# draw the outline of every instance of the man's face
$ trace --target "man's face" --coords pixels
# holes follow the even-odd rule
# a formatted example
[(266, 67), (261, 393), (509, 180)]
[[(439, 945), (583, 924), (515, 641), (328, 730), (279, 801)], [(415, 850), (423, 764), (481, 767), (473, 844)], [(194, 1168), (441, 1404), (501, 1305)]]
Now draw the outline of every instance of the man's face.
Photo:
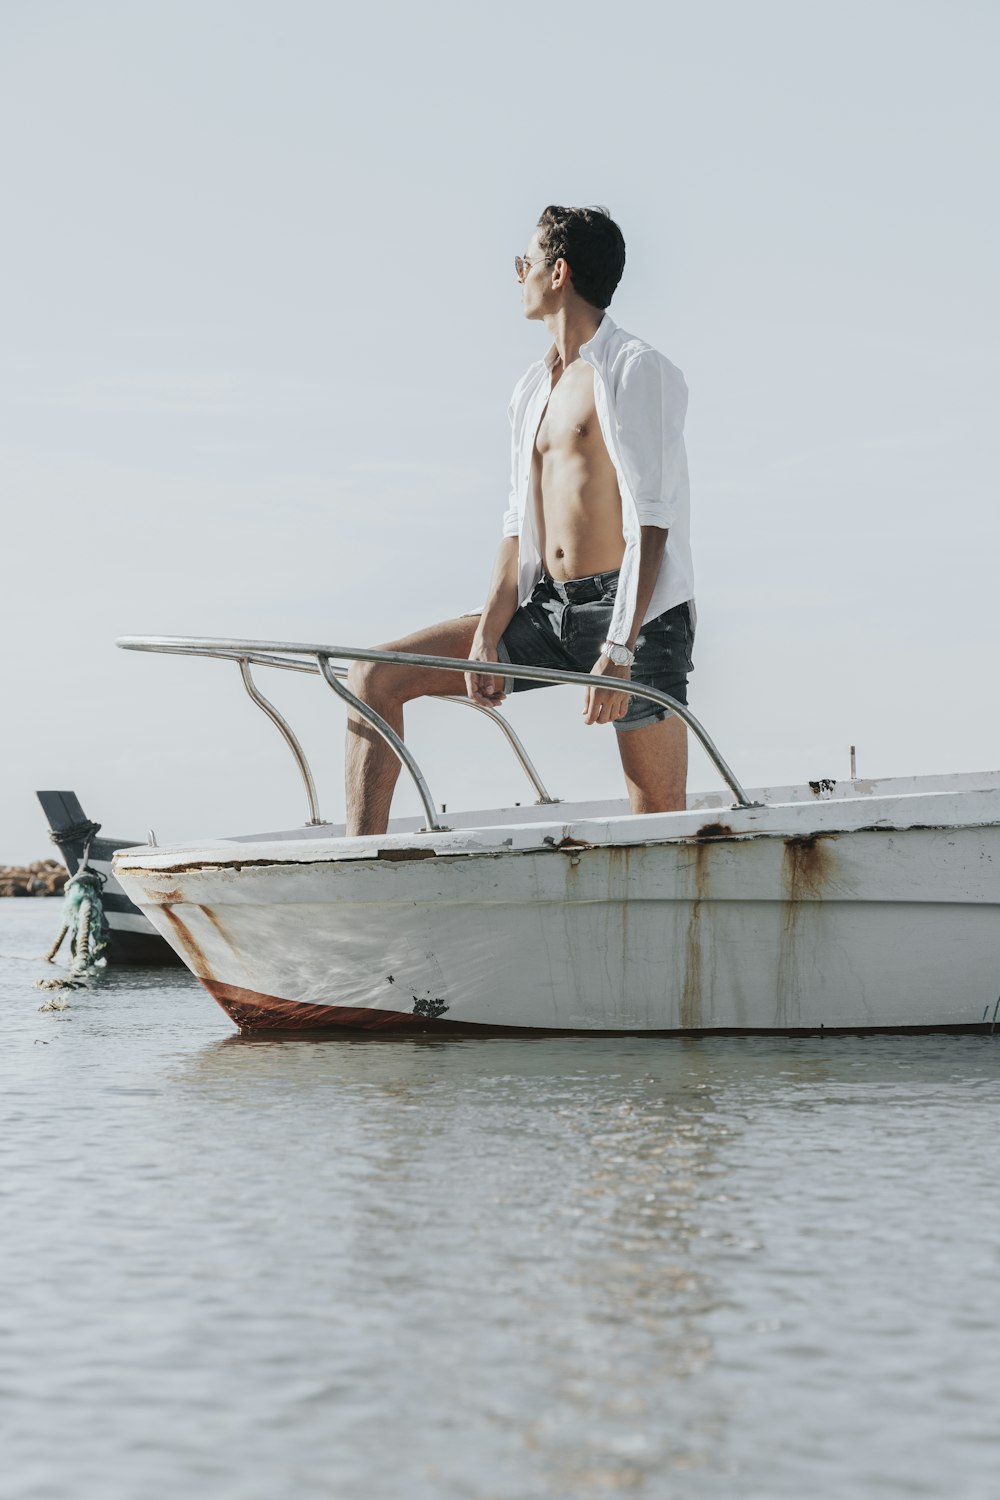
[(539, 235), (537, 229), (530, 240), (524, 257), (530, 264), (521, 284), (522, 303), (525, 317), (529, 319), (541, 319), (550, 306), (552, 295), (551, 289), (552, 267), (545, 264), (545, 254), (539, 242)]

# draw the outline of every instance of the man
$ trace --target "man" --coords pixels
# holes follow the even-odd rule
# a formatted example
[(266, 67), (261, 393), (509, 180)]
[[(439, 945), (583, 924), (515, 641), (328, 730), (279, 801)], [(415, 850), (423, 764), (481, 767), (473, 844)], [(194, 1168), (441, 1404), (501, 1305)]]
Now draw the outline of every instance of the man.
[[(514, 258), (526, 318), (544, 322), (554, 344), (545, 358), (529, 367), (512, 397), (512, 490), (487, 601), (481, 613), (429, 627), (385, 649), (487, 662), (549, 666), (592, 673), (583, 708), (585, 724), (614, 724), (631, 808), (638, 813), (676, 810), (686, 804), (687, 728), (677, 716), (627, 692), (630, 679), (657, 687), (685, 705), (694, 623), (686, 458), (682, 434), (688, 396), (681, 372), (649, 345), (617, 328), (606, 312), (625, 265), (622, 233), (605, 210), (549, 206), (543, 212), (525, 255)], [(384, 832), (399, 764), (393, 752), (366, 722), (351, 715), (346, 760), (348, 834)], [(384, 663), (356, 663), (348, 674), (352, 690), (402, 734), (404, 704), (414, 697), (455, 693), (456, 673)], [(508, 693), (544, 685), (480, 671), (466, 674), (467, 694), (478, 703), (497, 707)]]

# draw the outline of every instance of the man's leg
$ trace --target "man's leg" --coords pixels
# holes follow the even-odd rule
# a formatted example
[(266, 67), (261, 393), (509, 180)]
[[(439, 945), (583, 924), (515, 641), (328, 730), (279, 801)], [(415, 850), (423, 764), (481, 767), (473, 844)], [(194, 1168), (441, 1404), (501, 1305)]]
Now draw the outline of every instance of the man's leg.
[[(348, 835), (384, 833), (400, 764), (393, 750), (366, 721), (351, 711), (348, 726), (345, 767)], [(351, 690), (385, 719), (398, 734), (403, 735), (403, 710), (405, 703), (420, 696), (464, 695), (466, 683), (460, 673), (397, 664), (355, 662), (350, 665), (347, 682)], [(479, 621), (478, 614), (435, 625), (379, 649), (467, 659)]]
[(687, 758), (687, 728), (683, 720), (673, 714), (665, 719), (643, 727), (618, 733), (617, 738), (632, 813), (648, 813), (680, 810), (686, 808)]

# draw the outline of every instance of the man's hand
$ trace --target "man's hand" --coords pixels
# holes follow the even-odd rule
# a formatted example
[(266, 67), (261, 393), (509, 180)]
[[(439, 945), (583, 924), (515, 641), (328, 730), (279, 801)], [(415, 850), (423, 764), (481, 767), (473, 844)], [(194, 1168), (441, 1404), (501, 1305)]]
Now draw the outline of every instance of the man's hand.
[[(465, 674), (465, 679), (468, 697), (475, 703), (488, 708), (498, 708), (505, 699), (505, 675), (495, 676), (471, 672)], [(495, 644), (486, 641), (477, 633), (470, 649), (470, 660), (498, 661), (498, 653)]]
[[(595, 685), (586, 689), (583, 713), (586, 724), (607, 724), (623, 718), (628, 710), (631, 695), (624, 691), (599, 688)], [(620, 667), (611, 662), (606, 655), (602, 655), (592, 669), (591, 676), (631, 681), (631, 668), (627, 666)]]

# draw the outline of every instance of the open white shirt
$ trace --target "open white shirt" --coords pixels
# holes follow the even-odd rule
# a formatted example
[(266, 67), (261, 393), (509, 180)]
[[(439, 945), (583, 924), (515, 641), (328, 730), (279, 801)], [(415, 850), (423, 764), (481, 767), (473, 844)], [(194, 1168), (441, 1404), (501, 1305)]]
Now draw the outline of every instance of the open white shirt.
[[(596, 411), (606, 447), (615, 467), (621, 496), (625, 550), (608, 638), (621, 643), (627, 640), (635, 613), (638, 585), (641, 526), (648, 525), (669, 530), (662, 565), (642, 623), (693, 597), (693, 572), (690, 549), (689, 486), (683, 427), (687, 406), (687, 388), (681, 372), (649, 344), (619, 328), (606, 313), (594, 337), (580, 348), (580, 357), (593, 366)], [(543, 570), (531, 501), (532, 456), (537, 433), (551, 390), (551, 370), (558, 354), (554, 347), (544, 359), (534, 363), (516, 385), (508, 412), (512, 426), (512, 469), (509, 505), (504, 518), (503, 535), (519, 537), (519, 604), (526, 603)]]

